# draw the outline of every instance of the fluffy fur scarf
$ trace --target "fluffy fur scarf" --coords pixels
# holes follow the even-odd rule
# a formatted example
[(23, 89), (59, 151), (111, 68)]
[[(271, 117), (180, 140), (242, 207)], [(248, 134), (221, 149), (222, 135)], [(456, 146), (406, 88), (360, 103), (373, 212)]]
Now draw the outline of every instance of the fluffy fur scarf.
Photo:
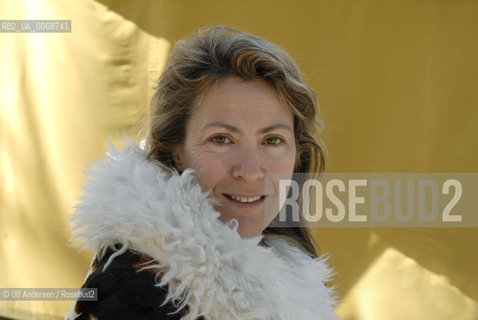
[(218, 221), (219, 213), (213, 208), (214, 200), (208, 198), (195, 181), (192, 171), (187, 170), (181, 175), (171, 175), (145, 158), (144, 152), (130, 141), (124, 149), (118, 150), (111, 146), (106, 160), (98, 164), (88, 172), (89, 180), (85, 188), (85, 194), (80, 200), (72, 219), (77, 231), (76, 237), (84, 240), (82, 247), (97, 251), (117, 243), (122, 243), (125, 249), (132, 249), (153, 257), (156, 264), (148, 267), (162, 270), (161, 281), (155, 285), (168, 285), (169, 291), (167, 299), (179, 303), (179, 309), (188, 306), (190, 313), (183, 319), (191, 320), (203, 314), (207, 319), (337, 319), (334, 311), (335, 299), (331, 288), (326, 287), (324, 283), (330, 280), (331, 272), (327, 266), (325, 258), (314, 259), (295, 246), (280, 238), (270, 236), (263, 239), (267, 246), (258, 245), (263, 236), (244, 239), (237, 233), (237, 226)]

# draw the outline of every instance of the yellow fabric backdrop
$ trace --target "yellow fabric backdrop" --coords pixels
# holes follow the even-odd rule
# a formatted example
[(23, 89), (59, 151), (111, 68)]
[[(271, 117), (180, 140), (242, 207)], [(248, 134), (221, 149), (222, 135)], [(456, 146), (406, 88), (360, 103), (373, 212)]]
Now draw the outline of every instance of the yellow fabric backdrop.
[[(258, 34), (283, 46), (295, 57), (320, 100), (321, 111), (328, 127), (324, 135), (329, 150), (328, 172), (478, 172), (478, 59), (478, 1), (386, 1), (378, 0), (354, 1), (310, 0), (297, 2), (277, 0), (214, 1), (210, 0), (183, 1), (43, 0), (20, 1), (4, 0), (0, 4), (0, 19), (72, 19), (72, 34), (0, 34), (0, 287), (80, 287), (90, 260), (90, 252), (80, 254), (65, 245), (70, 236), (68, 217), (80, 194), (84, 176), (81, 172), (95, 159), (101, 159), (110, 136), (119, 137), (123, 131), (135, 136), (138, 122), (146, 116), (154, 82), (159, 75), (174, 41), (206, 25), (224, 24)], [(341, 302), (336, 312), (344, 319), (478, 319), (478, 235), (476, 229), (335, 229), (315, 229), (322, 251), (331, 253), (330, 263), (338, 270), (335, 282)], [(0, 316), (22, 319), (54, 319), (63, 317), (72, 302), (55, 301), (25, 302), (0, 301)]]

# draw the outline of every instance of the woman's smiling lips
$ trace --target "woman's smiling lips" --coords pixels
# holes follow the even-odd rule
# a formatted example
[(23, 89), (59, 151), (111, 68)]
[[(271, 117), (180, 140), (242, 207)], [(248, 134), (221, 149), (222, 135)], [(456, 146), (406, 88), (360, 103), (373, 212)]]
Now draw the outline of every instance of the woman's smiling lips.
[(228, 201), (236, 206), (244, 208), (250, 208), (255, 207), (262, 204), (264, 201), (266, 196), (264, 195), (237, 195), (225, 194), (226, 193), (223, 194)]

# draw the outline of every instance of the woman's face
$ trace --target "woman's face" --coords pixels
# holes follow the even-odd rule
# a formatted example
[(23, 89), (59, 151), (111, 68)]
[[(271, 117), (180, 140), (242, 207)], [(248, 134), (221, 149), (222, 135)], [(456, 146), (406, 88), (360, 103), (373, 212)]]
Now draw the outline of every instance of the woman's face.
[[(294, 168), (296, 152), (292, 114), (281, 103), (277, 95), (270, 85), (264, 81), (248, 81), (235, 77), (229, 77), (212, 86), (201, 100), (187, 124), (185, 141), (175, 154), (175, 165), (179, 170), (194, 169), (197, 180), (204, 191), (210, 191), (210, 197), (220, 199), (222, 204), (216, 206), (222, 221), (226, 222), (234, 218), (239, 222), (238, 231), (243, 238), (261, 234), (278, 212), (278, 178), (273, 182), (265, 179), (267, 173), (279, 173), (291, 177)], [(277, 205), (267, 206), (270, 212), (274, 206), (273, 212), (266, 213), (266, 200)]]

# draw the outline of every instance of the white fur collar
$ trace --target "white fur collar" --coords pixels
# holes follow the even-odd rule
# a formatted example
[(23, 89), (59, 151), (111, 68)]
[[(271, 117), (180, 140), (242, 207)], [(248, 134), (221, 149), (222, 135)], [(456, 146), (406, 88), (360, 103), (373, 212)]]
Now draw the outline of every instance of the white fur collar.
[(218, 220), (219, 213), (213, 209), (212, 202), (196, 183), (191, 171), (171, 176), (158, 166), (145, 159), (144, 152), (131, 142), (121, 152), (111, 146), (107, 159), (89, 171), (89, 181), (85, 189), (86, 193), (77, 207), (72, 219), (78, 232), (75, 238), (84, 238), (83, 248), (89, 247), (97, 251), (104, 246), (120, 242), (127, 248), (139, 251), (154, 258), (165, 273), (159, 285), (169, 284), (169, 299), (179, 299), (181, 306), (188, 305), (190, 313), (183, 319), (195, 319), (200, 313), (211, 319), (335, 319), (334, 309), (335, 301), (332, 291), (323, 284), (329, 280), (331, 273), (324, 259), (312, 259), (300, 250), (281, 239), (269, 237), (265, 239), (270, 248), (258, 245), (261, 237), (242, 239), (233, 226), (229, 226)]

